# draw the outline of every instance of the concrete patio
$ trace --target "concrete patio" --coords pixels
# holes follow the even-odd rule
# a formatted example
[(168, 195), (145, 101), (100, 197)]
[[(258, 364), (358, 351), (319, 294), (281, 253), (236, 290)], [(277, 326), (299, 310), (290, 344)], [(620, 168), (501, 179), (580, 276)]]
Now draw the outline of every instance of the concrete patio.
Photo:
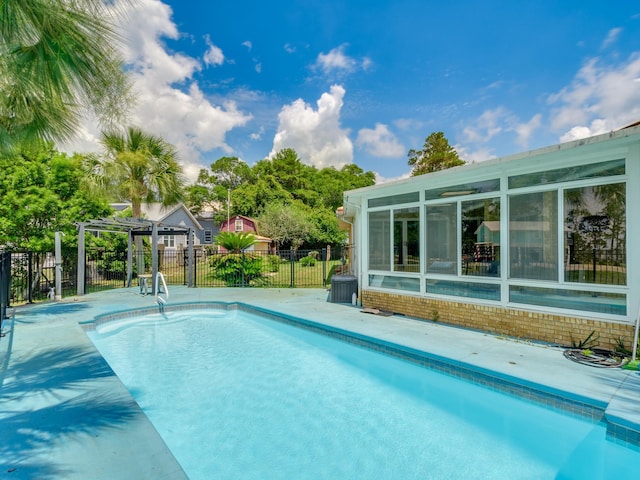
[[(141, 295), (138, 287), (103, 292), (56, 302), (16, 307), (14, 316), (2, 323), (3, 336), (0, 343), (0, 478), (19, 479), (115, 479), (178, 479), (187, 477), (152, 425), (125, 388), (96, 350), (80, 325), (101, 314), (157, 305), (153, 296)], [(632, 440), (640, 435), (640, 373), (616, 368), (596, 368), (575, 363), (564, 358), (561, 348), (530, 343), (403, 317), (365, 314), (360, 308), (328, 302), (328, 291), (321, 289), (255, 289), (223, 288), (217, 289), (170, 287), (170, 303), (211, 301), (240, 302), (422, 351), (548, 392), (604, 409), (606, 418), (630, 433)]]

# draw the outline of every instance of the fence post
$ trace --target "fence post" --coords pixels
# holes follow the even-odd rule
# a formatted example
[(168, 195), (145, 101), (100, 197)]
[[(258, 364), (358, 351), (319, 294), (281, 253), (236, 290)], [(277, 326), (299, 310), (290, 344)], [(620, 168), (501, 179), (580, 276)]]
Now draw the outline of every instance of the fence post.
[(327, 267), (327, 249), (323, 248), (321, 253), (322, 257), (322, 283), (323, 287), (326, 287)]
[(27, 274), (28, 288), (27, 290), (28, 294), (28, 303), (33, 303), (32, 287), (33, 281), (33, 253), (30, 251), (27, 256), (28, 258), (28, 276)]
[(7, 318), (7, 308), (10, 302), (11, 269), (11, 253), (8, 251), (0, 251), (0, 330), (1, 328), (3, 319)]
[(195, 251), (195, 259), (193, 263), (193, 285), (191, 286), (196, 287), (197, 285), (197, 266), (200, 249), (199, 249)]
[(244, 289), (245, 285), (245, 252), (243, 249), (241, 252), (241, 285)]
[(188, 283), (188, 263), (187, 252), (186, 250), (182, 250), (183, 262), (183, 285), (187, 285)]
[(128, 253), (126, 252), (122, 252), (122, 258), (121, 256), (123, 267), (123, 288), (127, 287), (128, 280), (127, 269), (127, 259)]
[(289, 250), (290, 254), (290, 269), (291, 277), (290, 288), (294, 288), (295, 286), (295, 256), (293, 248)]

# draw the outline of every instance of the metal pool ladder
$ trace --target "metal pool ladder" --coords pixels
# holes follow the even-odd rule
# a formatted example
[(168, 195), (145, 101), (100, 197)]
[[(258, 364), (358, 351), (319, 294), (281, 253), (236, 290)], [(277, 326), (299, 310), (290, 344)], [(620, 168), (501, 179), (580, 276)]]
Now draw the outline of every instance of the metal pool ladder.
[[(156, 301), (161, 307), (167, 303), (169, 298), (169, 292), (168, 288), (166, 284), (165, 278), (162, 272), (157, 272), (155, 280)], [(162, 293), (159, 288), (162, 285)], [(161, 296), (161, 292), (163, 295), (165, 296)]]

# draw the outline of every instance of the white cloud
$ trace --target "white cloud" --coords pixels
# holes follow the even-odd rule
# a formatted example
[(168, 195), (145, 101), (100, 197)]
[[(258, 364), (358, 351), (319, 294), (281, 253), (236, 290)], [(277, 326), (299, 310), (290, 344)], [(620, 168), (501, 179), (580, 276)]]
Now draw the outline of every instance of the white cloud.
[(246, 47), (249, 51), (252, 49), (252, 42), (248, 40), (243, 42), (242, 41), (242, 45)]
[(610, 30), (609, 31), (607, 35), (601, 46), (602, 49), (605, 49), (609, 47), (615, 43), (622, 32), (622, 28), (614, 28)]
[(612, 130), (604, 119), (595, 119), (587, 126), (575, 126), (565, 133), (560, 138), (560, 142), (567, 142), (601, 134), (608, 132)]
[(454, 148), (458, 154), (461, 159), (468, 163), (477, 163), (491, 159), (496, 157), (492, 152), (490, 148), (486, 146), (484, 146), (477, 148), (471, 148), (460, 145), (455, 145)]
[(206, 42), (208, 46), (208, 49), (205, 53), (203, 59), (206, 65), (211, 65), (215, 66), (224, 64), (225, 57), (222, 50), (211, 42), (209, 36), (206, 37)]
[(358, 60), (345, 54), (345, 50), (348, 44), (344, 44), (331, 50), (327, 53), (320, 53), (317, 58), (314, 68), (321, 71), (325, 74), (337, 73), (338, 74), (352, 73), (360, 68), (365, 71), (370, 69), (373, 64), (372, 60), (366, 56), (362, 60)]
[(393, 133), (389, 131), (387, 125), (377, 123), (374, 129), (370, 129), (364, 128), (359, 131), (356, 141), (357, 146), (364, 149), (370, 154), (377, 157), (399, 157), (405, 154), (405, 149)]
[[(232, 130), (247, 123), (252, 117), (240, 111), (234, 102), (224, 102), (220, 105), (214, 105), (202, 92), (193, 75), (202, 69), (202, 64), (195, 58), (179, 53), (169, 52), (163, 42), (163, 38), (178, 39), (179, 33), (171, 18), (172, 12), (170, 7), (158, 0), (138, 0), (134, 2), (118, 0), (114, 8), (125, 11), (119, 26), (125, 42), (122, 48), (125, 61), (129, 68), (137, 101), (131, 112), (129, 124), (138, 126), (155, 135), (159, 135), (176, 146), (184, 169), (190, 180), (194, 180), (200, 167), (200, 153), (219, 148), (226, 152), (233, 152), (226, 142), (226, 134)], [(100, 128), (95, 120), (88, 119), (78, 137), (64, 147), (68, 151), (99, 151), (100, 147), (96, 140), (99, 136)], [(204, 61), (219, 65), (224, 59), (222, 51), (209, 42), (210, 46)]]
[(388, 183), (389, 182), (401, 180), (405, 179), (410, 178), (412, 172), (408, 171), (399, 176), (393, 177), (385, 177), (381, 175), (377, 172), (373, 172), (375, 173), (375, 183), (379, 185), (380, 184)]
[(293, 148), (304, 162), (320, 168), (332, 166), (339, 167), (352, 162), (353, 156), (353, 145), (348, 136), (349, 131), (340, 127), (340, 112), (343, 105), (343, 98), (346, 90), (340, 85), (333, 85), (328, 93), (323, 93), (317, 103), (317, 110), (300, 99), (288, 105), (283, 106), (279, 114), (279, 125), (273, 141), (273, 146), (270, 157), (284, 148)]
[(533, 134), (541, 127), (542, 121), (542, 114), (535, 114), (528, 122), (518, 123), (511, 128), (517, 133), (517, 143), (526, 149), (528, 147), (529, 141)]
[(342, 46), (332, 49), (328, 54), (321, 53), (319, 54), (315, 65), (326, 73), (336, 70), (351, 71), (355, 68), (357, 64), (356, 60), (346, 55), (344, 52), (346, 45), (340, 45)]
[(637, 80), (640, 76), (640, 54), (634, 53), (624, 62), (614, 65), (605, 65), (597, 58), (587, 61), (577, 74), (570, 85), (548, 97), (548, 102), (553, 108), (551, 114), (551, 125), (557, 131), (561, 132), (560, 139), (575, 139), (595, 135), (619, 128), (640, 118), (640, 84)]
[(475, 143), (486, 143), (504, 130), (503, 124), (510, 114), (504, 107), (498, 107), (494, 109), (484, 111), (478, 118), (473, 121), (473, 124), (468, 126), (463, 129), (463, 134), (466, 142)]
[(294, 53), (296, 50), (295, 46), (290, 45), (292, 44), (286, 43), (283, 48), (288, 53)]
[(502, 106), (497, 108), (484, 111), (481, 115), (472, 121), (471, 125), (464, 127), (463, 132), (463, 144), (455, 147), (461, 158), (468, 162), (478, 162), (496, 157), (492, 150), (492, 144), (496, 143), (497, 137), (503, 138), (509, 134), (515, 134), (513, 141), (523, 148), (528, 148), (529, 142), (532, 137), (542, 126), (542, 114), (535, 114), (527, 121), (523, 122), (514, 114)]

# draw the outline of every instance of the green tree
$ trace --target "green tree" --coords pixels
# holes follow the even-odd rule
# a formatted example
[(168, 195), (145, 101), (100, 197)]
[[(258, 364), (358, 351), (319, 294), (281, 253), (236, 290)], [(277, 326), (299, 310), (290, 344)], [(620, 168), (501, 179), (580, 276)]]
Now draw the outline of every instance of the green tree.
[[(343, 204), (343, 191), (373, 185), (375, 181), (375, 173), (366, 172), (356, 165), (350, 164), (338, 169), (330, 167), (319, 170), (312, 166), (304, 164), (293, 149), (283, 149), (272, 158), (260, 160), (252, 167), (234, 157), (224, 157), (213, 163), (209, 171), (202, 170), (197, 183), (188, 189), (189, 205), (194, 213), (206, 205), (218, 210), (217, 221), (222, 221), (227, 215), (227, 188), (230, 189), (231, 205), (228, 211), (233, 215), (237, 214), (257, 218), (270, 219), (268, 229), (275, 229), (272, 235), (262, 229), (260, 233), (275, 239), (281, 245), (295, 245), (297, 249), (305, 243), (318, 249), (328, 244), (341, 244), (345, 235), (339, 230), (335, 210)], [(300, 215), (306, 217), (304, 235), (290, 236), (291, 232), (297, 229), (301, 223), (297, 220)], [(276, 210), (280, 216), (286, 211), (290, 221), (296, 221), (288, 227), (285, 222), (274, 218)]]
[(433, 132), (426, 139), (422, 150), (417, 150), (411, 149), (408, 153), (409, 158), (408, 163), (412, 168), (411, 176), (415, 176), (438, 171), (457, 166), (464, 165), (464, 161), (460, 159), (455, 149), (450, 145), (443, 132)]
[(186, 188), (186, 202), (192, 213), (198, 213), (205, 207), (210, 208), (218, 214), (219, 219), (226, 216), (228, 206), (229, 192), (245, 184), (253, 182), (254, 176), (251, 167), (236, 157), (221, 157), (209, 166), (211, 170), (201, 169), (196, 183)]
[(86, 183), (82, 168), (83, 157), (76, 155), (70, 157), (57, 151), (51, 142), (33, 142), (28, 145), (16, 145), (12, 154), (0, 155), (0, 245), (40, 252), (52, 251), (54, 244), (54, 232), (58, 230), (65, 232), (65, 244), (76, 243), (76, 222), (107, 216), (111, 211), (106, 199), (92, 191)]
[(181, 168), (178, 162), (175, 148), (161, 138), (147, 133), (135, 127), (129, 127), (124, 134), (117, 131), (103, 132), (102, 141), (106, 155), (91, 165), (91, 175), (95, 182), (114, 194), (117, 200), (129, 200), (132, 205), (132, 214), (134, 218), (141, 218), (141, 203), (159, 202), (166, 206), (174, 205), (182, 199), (184, 182)]
[(328, 245), (342, 245), (347, 239), (347, 232), (339, 228), (338, 221), (334, 210), (325, 208), (313, 209), (309, 214), (309, 220), (313, 223), (314, 227), (311, 232), (308, 242), (312, 248), (321, 249)]
[(315, 174), (312, 181), (313, 190), (319, 193), (321, 204), (334, 212), (339, 207), (343, 204), (343, 195), (345, 191), (370, 186), (375, 184), (375, 174), (370, 171), (365, 172), (362, 168), (354, 164), (348, 164), (338, 170), (333, 167), (324, 168)]
[(311, 220), (307, 209), (303, 206), (292, 204), (287, 205), (274, 203), (267, 206), (258, 219), (258, 222), (260, 234), (271, 238), (280, 247), (284, 245), (290, 245), (292, 249), (296, 250), (306, 241), (312, 237), (315, 226)]
[(250, 166), (236, 157), (221, 157), (212, 164), (210, 168), (210, 173), (203, 169), (200, 172), (198, 182), (215, 186), (219, 186), (225, 190), (225, 195), (227, 189), (234, 189), (246, 182), (251, 181), (253, 174)]
[(77, 129), (82, 113), (86, 110), (92, 111), (105, 122), (120, 118), (125, 106), (131, 103), (129, 86), (115, 47), (118, 38), (108, 17), (107, 2), (100, 0), (3, 0), (0, 5), (0, 134), (0, 153), (9, 151), (22, 141), (34, 138), (56, 140), (69, 138)]
[(260, 176), (254, 183), (246, 183), (231, 192), (231, 213), (243, 215), (251, 217), (256, 217), (260, 215), (268, 205), (277, 204), (288, 203), (292, 201), (292, 195), (285, 189), (281, 185), (274, 176), (270, 175)]

